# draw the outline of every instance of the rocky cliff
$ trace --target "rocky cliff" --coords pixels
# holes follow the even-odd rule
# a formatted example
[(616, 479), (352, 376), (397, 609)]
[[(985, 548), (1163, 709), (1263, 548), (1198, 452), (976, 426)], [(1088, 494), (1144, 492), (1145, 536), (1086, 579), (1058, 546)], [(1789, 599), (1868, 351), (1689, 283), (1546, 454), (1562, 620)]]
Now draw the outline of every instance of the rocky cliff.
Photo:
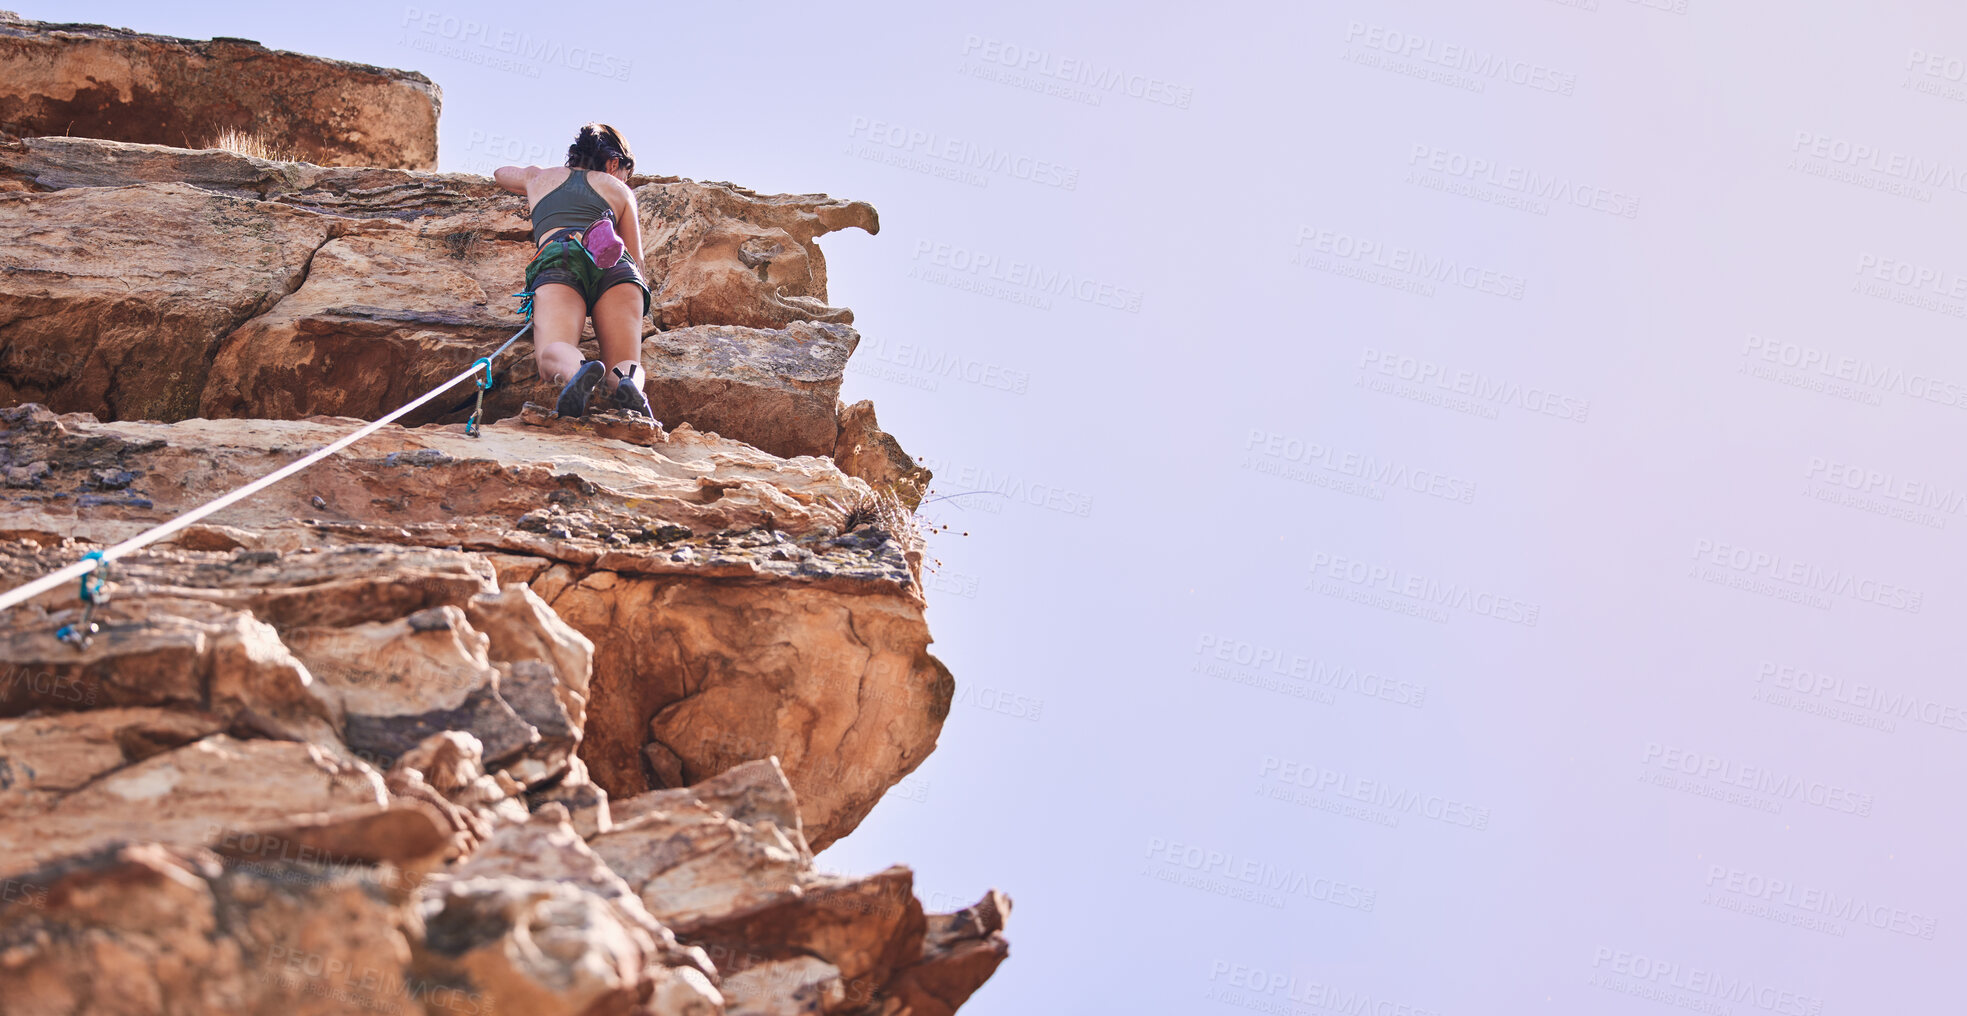
[[(469, 385), (322, 463), (113, 564), (86, 646), (55, 638), (85, 615), (73, 588), (0, 614), (0, 996), (8, 1012), (57, 1013), (952, 1013), (1003, 960), (1009, 901), (994, 891), (958, 914), (924, 914), (906, 867), (858, 877), (822, 872), (813, 862), (935, 747), (955, 679), (929, 651), (921, 540), (909, 515), (929, 480), (863, 404), (839, 403), (841, 372), (858, 341), (849, 311), (829, 304), (820, 235), (878, 223), (867, 204), (647, 176), (636, 183), (656, 300), (644, 355), (659, 426), (607, 414), (563, 421), (529, 403), (551, 403), (523, 348), (498, 360), (481, 430), (466, 434)], [(0, 137), (0, 590), (10, 589), (266, 474), (457, 373), (518, 328), (512, 297), (530, 250), (524, 203), (481, 178), (369, 166), (333, 167), (98, 139)]]
[(268, 49), (249, 39), (223, 38), (201, 41), (153, 35), (99, 25), (39, 22), (0, 10), (0, 130), (21, 135), (58, 135), (204, 147), (229, 132), (257, 138), (286, 156), (326, 165), (432, 169), (437, 159), (436, 126), (441, 105), (441, 90), (421, 74)]

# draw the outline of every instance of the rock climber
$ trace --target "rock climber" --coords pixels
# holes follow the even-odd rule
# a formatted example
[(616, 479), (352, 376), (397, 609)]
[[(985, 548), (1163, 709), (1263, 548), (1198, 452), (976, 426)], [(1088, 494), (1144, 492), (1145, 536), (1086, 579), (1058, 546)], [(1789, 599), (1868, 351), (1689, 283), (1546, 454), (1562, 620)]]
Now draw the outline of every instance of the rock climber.
[[(615, 127), (599, 122), (583, 125), (568, 150), (565, 167), (507, 166), (495, 170), (494, 181), (503, 189), (527, 197), (537, 253), (526, 268), (524, 297), (530, 300), (537, 367), (540, 377), (563, 386), (555, 408), (561, 417), (584, 416), (591, 393), (605, 377), (610, 383), (605, 397), (622, 411), (654, 418), (644, 389), (645, 375), (640, 363), (641, 327), (651, 302), (651, 291), (642, 268), (642, 239), (635, 195), (627, 184), (635, 162), (628, 146)], [(582, 360), (579, 346), (583, 323), (592, 317), (602, 359)]]

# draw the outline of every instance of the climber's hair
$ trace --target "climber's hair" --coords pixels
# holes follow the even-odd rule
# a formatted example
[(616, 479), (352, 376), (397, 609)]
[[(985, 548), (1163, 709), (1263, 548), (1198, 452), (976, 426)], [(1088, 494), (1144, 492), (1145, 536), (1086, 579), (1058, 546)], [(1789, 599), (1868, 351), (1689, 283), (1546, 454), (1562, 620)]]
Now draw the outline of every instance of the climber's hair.
[(605, 123), (591, 122), (581, 127), (574, 143), (569, 146), (566, 166), (576, 169), (605, 170), (610, 158), (620, 159), (623, 167), (632, 172), (634, 161), (628, 145), (615, 128)]

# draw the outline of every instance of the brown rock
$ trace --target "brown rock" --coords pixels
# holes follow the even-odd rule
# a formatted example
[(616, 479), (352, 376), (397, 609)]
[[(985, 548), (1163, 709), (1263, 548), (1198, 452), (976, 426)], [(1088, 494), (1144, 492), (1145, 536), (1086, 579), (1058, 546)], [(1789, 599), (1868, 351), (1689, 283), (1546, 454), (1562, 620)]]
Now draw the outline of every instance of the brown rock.
[(845, 596), (806, 586), (683, 581), (603, 572), (586, 575), (556, 565), (533, 584), (571, 624), (595, 637), (598, 661), (593, 711), (583, 752), (596, 781), (616, 797), (632, 796), (651, 786), (688, 786), (751, 759), (777, 754), (803, 805), (806, 836), (820, 850), (857, 825), (885, 791), (927, 758), (954, 694), (953, 678), (928, 651), (920, 603), (905, 596)]
[[(359, 763), (342, 763), (312, 745), (291, 741), (239, 740), (219, 733), (129, 763), (101, 748), (103, 713), (79, 713), (38, 720), (0, 720), (0, 743), (7, 743), (14, 783), (0, 797), (0, 855), (14, 871), (122, 841), (149, 840), (196, 847), (238, 832), (287, 824), (299, 816), (318, 814), (354, 815), (384, 811), (388, 800), (380, 775)], [(38, 762), (45, 756), (67, 761), (43, 777)]]
[(713, 324), (779, 329), (794, 321), (852, 322), (851, 310), (827, 307), (826, 262), (814, 240), (825, 232), (851, 227), (878, 233), (878, 219), (871, 205), (814, 195), (761, 196), (732, 184), (660, 181), (637, 189), (646, 257), (653, 278), (662, 280), (654, 310), (657, 323), (666, 328)]
[(831, 451), (832, 458), (842, 471), (863, 480), (875, 491), (892, 494), (911, 510), (918, 508), (929, 487), (933, 473), (914, 462), (891, 435), (880, 429), (873, 403), (867, 399), (839, 409), (837, 437)]
[(883, 990), (882, 995), (900, 1002), (903, 1010), (917, 1016), (951, 1016), (991, 975), (1008, 954), (1010, 946), (1002, 933), (1011, 905), (1008, 897), (993, 889), (978, 903), (954, 914), (929, 915), (920, 959), (906, 968)]
[[(926, 647), (918, 536), (904, 520), (850, 524), (843, 509), (885, 492), (917, 498), (928, 482), (863, 405), (838, 406), (839, 371), (858, 338), (826, 300), (825, 263), (813, 238), (849, 224), (876, 229), (872, 208), (810, 195), (763, 197), (729, 185), (640, 178), (653, 272), (674, 330), (648, 342), (652, 389), (668, 427), (605, 412), (563, 421), (535, 407), (524, 349), (501, 360), (484, 430), (394, 427), (109, 568), (95, 638), (81, 650), (51, 635), (82, 616), (72, 586), (0, 615), (0, 857), (10, 890), (0, 896), (0, 1008), (67, 1012), (532, 1012), (573, 1014), (948, 1013), (1005, 957), (1001, 895), (955, 915), (924, 915), (905, 867), (856, 878), (816, 872), (812, 852), (843, 835), (934, 746), (954, 684)], [(1, 273), (0, 400), (31, 390), (114, 414), (236, 414), (241, 418), (108, 423), (30, 405), (0, 410), (0, 589), (53, 569), (276, 469), (355, 426), (350, 419), (263, 420), (251, 415), (375, 414), (478, 357), (514, 323), (499, 320), (528, 245), (521, 203), (482, 180), (395, 169), (331, 168), (85, 139), (0, 137), (0, 227), (23, 223), (49, 255)], [(267, 297), (225, 285), (233, 235), (253, 236)], [(414, 420), (457, 420), (456, 404), (436, 402)], [(160, 278), (129, 285), (129, 263), (162, 266)], [(180, 365), (160, 379), (144, 356)], [(97, 328), (118, 313), (143, 327)], [(126, 394), (143, 370), (144, 402)]]
[(429, 168), (435, 165), (440, 90), (421, 74), (266, 49), (255, 42), (240, 39), (186, 40), (94, 25), (41, 22), (7, 16), (0, 29), (0, 130), (27, 135), (59, 134), (205, 148), (226, 129), (262, 136), (270, 147), (322, 165)]
[(0, 190), (51, 191), (80, 187), (123, 187), (148, 184), (184, 184), (225, 196), (276, 202), (343, 220), (348, 229), (400, 230), (412, 226), (422, 235), (442, 236), (459, 257), (471, 253), (479, 240), (526, 240), (531, 236), (523, 199), (498, 187), (490, 178), (472, 175), (274, 161), (217, 149), (195, 150), (76, 137), (8, 137), (0, 133)]
[(592, 783), (583, 760), (577, 756), (570, 760), (569, 771), (565, 777), (550, 786), (528, 794), (528, 806), (535, 814), (550, 805), (556, 805), (568, 811), (570, 825), (586, 840), (613, 828), (609, 796), (604, 789)]
[(595, 852), (636, 891), (651, 913), (682, 936), (798, 892), (798, 887), (811, 865), (811, 854), (800, 831), (796, 798), (774, 760), (742, 764), (693, 787), (651, 792), (616, 804), (612, 829), (591, 839)]
[(121, 418), (179, 419), (195, 415), (216, 344), (224, 335), (277, 304), (305, 278), (309, 257), (332, 233), (328, 219), (281, 205), (229, 197), (169, 182), (132, 188), (85, 188), (44, 195), (0, 194), (0, 233), (12, 238), (0, 250), (0, 403), (44, 402), (61, 411), (84, 410)]
[[(955, 688), (931, 654), (919, 584), (900, 544), (872, 529), (837, 536), (830, 501), (851, 501), (867, 490), (820, 458), (779, 459), (745, 445), (681, 429), (646, 447), (593, 438), (573, 421), (534, 426), (508, 420), (468, 439), (455, 431), (384, 430), (365, 453), (339, 456), (314, 468), (301, 489), (276, 488), (209, 518), (251, 546), (198, 580), (200, 602), (250, 611), (280, 631), (330, 626), (334, 635), (296, 635), (297, 648), (324, 638), (336, 654), (379, 638), (418, 639), (410, 615), (491, 591), (490, 565), (473, 550), (548, 562), (526, 570), (528, 586), (595, 649), (581, 753), (595, 782), (615, 798), (699, 781), (745, 761), (776, 755), (803, 802), (806, 835), (817, 850), (845, 833), (932, 749)], [(324, 444), (347, 425), (270, 421), (103, 424), (11, 409), (0, 448), (15, 460), (50, 463), (39, 487), (0, 494), (0, 531), (116, 540), (290, 461), (293, 449)], [(382, 727), (356, 720), (349, 730), (381, 762), (447, 724), (464, 724), (500, 759), (522, 728), (488, 696), (470, 702), (442, 701), (443, 717)], [(133, 474), (123, 505), (82, 510), (81, 497), (104, 462)], [(346, 542), (466, 547), (466, 552), (373, 550), (395, 573), (353, 563)], [(134, 561), (117, 572), (153, 585), (190, 586), (175, 573), (153, 577)], [(547, 779), (558, 749), (547, 744), (525, 783)], [(333, 554), (293, 555), (303, 547), (334, 548)], [(291, 591), (299, 575), (310, 576), (305, 596)], [(316, 694), (325, 695), (342, 680), (330, 674)], [(46, 601), (73, 603), (66, 591)]]
[(644, 341), (643, 361), (647, 371), (647, 391), (655, 417), (673, 425), (686, 422), (697, 429), (743, 441), (779, 457), (832, 454), (837, 430), (834, 411), (846, 361), (860, 341), (858, 334), (846, 326), (796, 322), (778, 330), (729, 326), (696, 326), (653, 334)]
[[(483, 238), (464, 251), (446, 239), (399, 230), (347, 236), (329, 241), (314, 256), (304, 284), (265, 313), (243, 324), (219, 343), (197, 415), (214, 418), (239, 416), (293, 418), (314, 414), (373, 418), (413, 400), (495, 349), (525, 323), (512, 292), (523, 288), (523, 271), (532, 254), (531, 243)], [(517, 378), (532, 382), (531, 339), (524, 339), (495, 365), (508, 378), (502, 393), (510, 393)], [(458, 403), (470, 401), (474, 388), (464, 384), (405, 419), (411, 425), (454, 415)], [(496, 407), (492, 419), (512, 414), (508, 397)]]
[(925, 924), (921, 908), (912, 893), (912, 872), (897, 865), (874, 875), (861, 878), (817, 878), (806, 881), (799, 896), (788, 896), (694, 930), (682, 938), (701, 946), (726, 975), (739, 973), (760, 963), (803, 956), (817, 956), (839, 970), (847, 1007), (866, 1006), (895, 972), (920, 956)]
[(846, 1001), (839, 970), (831, 964), (811, 956), (801, 956), (761, 963), (724, 979), (722, 987), (727, 1003), (727, 1016), (817, 1016), (840, 1009)]
[(175, 851), (147, 843), (66, 861), (19, 876), (36, 891), (0, 904), (6, 959), (0, 963), (0, 995), (11, 1013), (110, 1013), (221, 1012), (268, 1016), (326, 1016), (364, 1010), (403, 1014), (422, 1013), (422, 1001), (483, 1002), (455, 989), (404, 976), (417, 919), (409, 903), (389, 896), (366, 871), (281, 860), (242, 866), (224, 864), (207, 851)]

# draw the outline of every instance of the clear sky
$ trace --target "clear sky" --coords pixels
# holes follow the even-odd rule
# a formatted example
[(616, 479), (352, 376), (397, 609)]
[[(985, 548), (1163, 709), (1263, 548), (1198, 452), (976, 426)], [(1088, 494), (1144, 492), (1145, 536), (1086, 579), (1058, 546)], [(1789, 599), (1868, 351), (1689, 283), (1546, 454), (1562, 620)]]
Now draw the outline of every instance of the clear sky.
[(555, 162), (580, 121), (606, 119), (626, 131), (643, 171), (872, 201), (884, 230), (826, 237), (833, 302), (854, 307), (864, 341), (846, 384), (954, 494), (929, 512), (969, 536), (939, 536), (930, 621), (960, 690), (937, 753), (821, 863), (851, 873), (908, 862), (928, 903), (949, 910), (995, 885), (1014, 896), (1013, 955), (966, 1013), (1900, 1013), (1960, 1004), (1954, 968), (1967, 938), (1959, 778), (1967, 736), (1962, 570), (1967, 470), (1953, 443), (1967, 421), (1967, 16), (1957, 4), (1646, 0), (1252, 4), (694, 5), (74, 3), (20, 11), (421, 70), (443, 86), (442, 169)]

